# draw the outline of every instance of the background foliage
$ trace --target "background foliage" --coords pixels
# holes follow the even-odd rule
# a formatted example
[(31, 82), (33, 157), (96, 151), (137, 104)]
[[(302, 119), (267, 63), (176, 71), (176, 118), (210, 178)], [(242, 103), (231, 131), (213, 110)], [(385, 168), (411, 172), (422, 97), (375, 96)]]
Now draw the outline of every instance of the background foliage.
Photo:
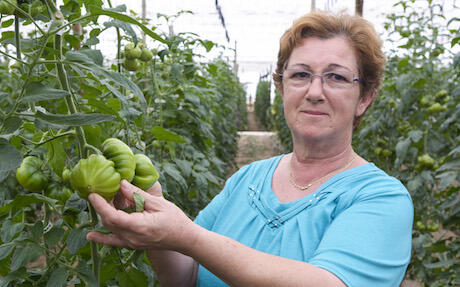
[[(133, 250), (98, 246), (87, 242), (85, 236), (90, 229), (100, 228), (85, 201), (79, 198), (61, 178), (63, 168), (74, 166), (79, 159), (95, 151), (105, 138), (114, 137), (121, 139), (135, 151), (148, 155), (160, 172), (160, 180), (166, 197), (177, 204), (192, 217), (220, 190), (229, 168), (233, 166), (237, 147), (237, 130), (247, 124), (244, 90), (225, 58), (207, 61), (195, 51), (221, 49), (213, 43), (190, 33), (171, 34), (156, 30), (156, 24), (126, 13), (126, 7), (104, 7), (100, 1), (63, 1), (62, 7), (55, 7), (53, 1), (1, 1), (14, 6), (16, 15), (1, 15), (0, 62), (0, 232), (0, 286), (143, 286), (154, 286), (155, 277), (143, 253)], [(28, 155), (37, 156), (46, 162), (45, 170), (51, 184), (41, 192), (29, 192), (17, 183), (15, 173), (24, 156)], [(146, 34), (154, 58), (131, 71), (124, 70), (124, 47), (129, 43), (138, 43), (142, 32)], [(117, 33), (116, 59), (106, 59), (97, 46), (102, 33)], [(162, 15), (161, 20), (169, 22), (173, 17)], [(71, 197), (62, 196), (70, 191)]]
[(271, 82), (265, 79), (261, 79), (257, 85), (255, 98), (254, 107), (255, 114), (259, 120), (262, 126), (267, 129), (270, 129), (271, 125), (268, 115), (271, 103), (270, 94), (270, 90)]

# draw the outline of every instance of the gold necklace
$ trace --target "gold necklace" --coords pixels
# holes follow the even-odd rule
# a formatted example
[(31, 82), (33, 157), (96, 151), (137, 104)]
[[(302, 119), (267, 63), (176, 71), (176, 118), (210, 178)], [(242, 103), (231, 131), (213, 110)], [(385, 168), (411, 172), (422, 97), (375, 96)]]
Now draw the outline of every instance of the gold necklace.
[(289, 176), (289, 180), (292, 185), (297, 188), (301, 190), (305, 190), (309, 188), (314, 184), (321, 181), (327, 177), (334, 173), (338, 173), (346, 169), (352, 164), (356, 157), (354, 155), (350, 162), (349, 161), (346, 165), (339, 169), (337, 169), (325, 175), (320, 178), (315, 180), (304, 186), (299, 185), (296, 183), (294, 181), (292, 173), (292, 156), (291, 158), (289, 168), (289, 172), (290, 172)]

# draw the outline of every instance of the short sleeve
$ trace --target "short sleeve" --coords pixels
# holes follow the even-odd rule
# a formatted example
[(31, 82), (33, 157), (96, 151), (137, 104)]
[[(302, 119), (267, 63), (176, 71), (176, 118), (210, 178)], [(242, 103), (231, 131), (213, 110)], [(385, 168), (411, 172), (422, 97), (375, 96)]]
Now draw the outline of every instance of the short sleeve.
[(194, 221), (197, 224), (209, 230), (212, 229), (216, 219), (223, 207), (229, 198), (234, 188), (235, 184), (239, 181), (241, 177), (247, 170), (247, 165), (238, 171), (229, 178), (226, 182), (224, 187), (222, 191), (214, 197), (211, 201), (204, 209), (200, 211)]
[(411, 254), (411, 239), (413, 219), (413, 207), (411, 199), (406, 189), (399, 183), (387, 186), (388, 190), (369, 190), (365, 193), (357, 195), (353, 202), (349, 207), (338, 213), (331, 223), (309, 263), (332, 272), (348, 286), (358, 287), (363, 286), (371, 286), (375, 287), (382, 286), (399, 286), (404, 276)]

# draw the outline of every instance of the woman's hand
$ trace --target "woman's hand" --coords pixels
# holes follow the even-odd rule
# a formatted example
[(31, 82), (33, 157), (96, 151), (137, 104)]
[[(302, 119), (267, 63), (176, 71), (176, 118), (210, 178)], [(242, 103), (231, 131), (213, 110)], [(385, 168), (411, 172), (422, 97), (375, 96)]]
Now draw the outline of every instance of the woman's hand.
[[(129, 247), (135, 249), (166, 249), (180, 251), (193, 242), (193, 232), (195, 224), (175, 205), (162, 197), (160, 184), (156, 183), (147, 193), (136, 187), (125, 180), (121, 181), (121, 188), (119, 193), (113, 204), (108, 203), (100, 196), (96, 194), (90, 194), (88, 198), (101, 218), (102, 224), (107, 228), (112, 231), (112, 234), (103, 234), (96, 232), (89, 232), (86, 239), (102, 244), (121, 247)], [(135, 206), (133, 196), (135, 192), (141, 195), (145, 200), (144, 211), (129, 214), (121, 210), (114, 208), (132, 208)]]

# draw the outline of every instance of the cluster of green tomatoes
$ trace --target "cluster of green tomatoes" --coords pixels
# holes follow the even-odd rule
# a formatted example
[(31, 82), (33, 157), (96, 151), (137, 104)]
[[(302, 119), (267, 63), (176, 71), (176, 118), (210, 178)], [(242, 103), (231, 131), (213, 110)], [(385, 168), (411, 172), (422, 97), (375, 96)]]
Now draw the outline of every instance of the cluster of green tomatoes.
[[(62, 178), (64, 182), (70, 182), (71, 186), (81, 198), (86, 199), (90, 193), (97, 193), (109, 201), (114, 197), (120, 187), (120, 181), (124, 179), (132, 183), (143, 190), (148, 190), (158, 180), (159, 175), (150, 158), (141, 153), (134, 154), (129, 146), (117, 138), (108, 138), (101, 144), (101, 154), (93, 154), (88, 157), (80, 160), (72, 169), (65, 168), (62, 174)], [(69, 188), (59, 189), (58, 184), (54, 183), (48, 184), (49, 178), (46, 171), (46, 166), (40, 158), (33, 156), (27, 156), (22, 162), (16, 173), (17, 181), (25, 188), (31, 191), (40, 191), (45, 189), (45, 195), (65, 202), (73, 192)]]
[(25, 18), (24, 12), (29, 14), (33, 19), (40, 14), (46, 14), (46, 6), (39, 0), (25, 0), (21, 1), (13, 0), (9, 0), (9, 2), (19, 7), (22, 10), (16, 10), (15, 6), (12, 5), (3, 0), (0, 0), (0, 14), (7, 15), (13, 15), (17, 14), (20, 18)]
[(131, 71), (137, 71), (141, 65), (141, 61), (146, 63), (150, 61), (153, 57), (152, 51), (147, 48), (143, 43), (138, 43), (136, 46), (134, 43), (130, 43), (125, 46), (123, 56), (124, 57), (123, 62), (123, 66), (126, 70)]

